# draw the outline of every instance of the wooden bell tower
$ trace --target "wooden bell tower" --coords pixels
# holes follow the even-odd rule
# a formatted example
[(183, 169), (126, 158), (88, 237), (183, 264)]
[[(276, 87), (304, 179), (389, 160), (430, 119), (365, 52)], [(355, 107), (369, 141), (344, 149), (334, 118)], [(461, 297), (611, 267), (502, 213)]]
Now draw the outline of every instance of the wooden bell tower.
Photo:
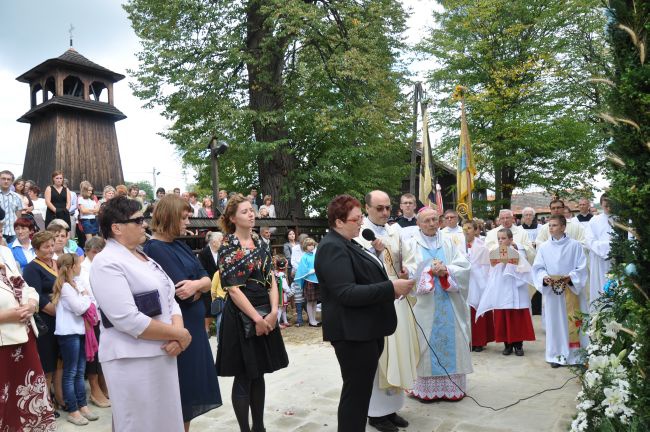
[(127, 117), (114, 106), (113, 84), (123, 79), (123, 75), (111, 71), (89, 60), (71, 47), (58, 58), (49, 59), (19, 76), (17, 80), (30, 85), (31, 108), (17, 121), (31, 124), (22, 178), (34, 180), (42, 188), (51, 183), (51, 172), (57, 169), (63, 170), (72, 190), (78, 190), (80, 181), (89, 180), (98, 192), (106, 185), (123, 184), (123, 175), (115, 126), (115, 122)]

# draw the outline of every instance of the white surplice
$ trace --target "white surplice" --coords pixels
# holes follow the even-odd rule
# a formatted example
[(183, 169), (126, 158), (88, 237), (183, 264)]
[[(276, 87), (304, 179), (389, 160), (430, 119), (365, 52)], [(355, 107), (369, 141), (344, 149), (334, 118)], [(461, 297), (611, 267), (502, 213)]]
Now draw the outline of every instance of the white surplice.
[[(582, 362), (579, 353), (580, 348), (585, 348), (589, 340), (579, 327), (581, 320), (577, 313), (587, 313), (586, 283), (587, 279), (586, 257), (580, 243), (564, 235), (560, 240), (551, 239), (539, 247), (533, 266), (533, 278), (537, 289), (541, 292), (545, 299), (546, 347), (546, 361), (550, 363), (567, 364), (578, 364)], [(570, 276), (572, 284), (568, 288), (577, 298), (570, 294), (567, 302), (567, 292), (559, 294), (554, 293), (551, 287), (543, 285), (543, 278), (549, 276)]]
[(589, 302), (590, 304), (597, 300), (603, 292), (603, 288), (607, 280), (606, 275), (610, 270), (611, 264), (609, 259), (611, 235), (613, 234), (613, 230), (610, 220), (610, 216), (603, 213), (595, 216), (588, 222), (585, 234), (585, 245), (588, 250), (589, 256), (589, 285), (590, 293)]
[[(513, 243), (517, 244), (519, 250), (524, 250), (527, 260), (531, 263), (533, 262), (535, 255), (535, 249), (533, 246), (525, 229), (524, 230), (521, 226), (513, 225), (510, 228), (513, 234)], [(503, 226), (499, 226), (487, 232), (485, 240), (485, 245), (489, 252), (498, 247), (498, 243), (497, 234), (500, 229), (504, 228)]]
[(479, 304), (477, 308), (476, 317), (477, 319), (490, 310), (507, 309), (526, 309), (530, 308), (530, 299), (528, 291), (528, 285), (532, 283), (531, 267), (526, 258), (525, 252), (519, 248), (518, 252), (520, 256), (518, 265), (510, 263), (499, 263), (490, 267), (486, 287)]
[(477, 309), (485, 289), (487, 283), (490, 265), (489, 257), (489, 253), (483, 240), (477, 237), (473, 240), (471, 248), (466, 247), (466, 254), (471, 264), (470, 271), (469, 288), (467, 301), (470, 306)]
[[(417, 364), (419, 357), (419, 350), (415, 322), (407, 299), (394, 301), (397, 318), (397, 328), (393, 334), (385, 338), (384, 349), (380, 358), (374, 381), (368, 414), (371, 417), (380, 417), (394, 413), (400, 410), (404, 404), (404, 390), (411, 388), (417, 376)], [(371, 229), (377, 238), (381, 240), (385, 248), (380, 254), (372, 247), (370, 242), (361, 236), (354, 239), (382, 262), (390, 279), (397, 279), (402, 268), (402, 249), (401, 230), (398, 224), (381, 226), (373, 223), (369, 218), (365, 218), (360, 231)]]
[[(579, 222), (574, 218), (567, 220), (566, 230), (565, 233), (568, 237), (577, 241), (584, 246), (585, 240), (585, 230), (580, 222)], [(542, 244), (547, 241), (551, 238), (549, 230), (549, 224), (547, 223), (538, 229), (537, 237), (535, 241), (537, 249)]]

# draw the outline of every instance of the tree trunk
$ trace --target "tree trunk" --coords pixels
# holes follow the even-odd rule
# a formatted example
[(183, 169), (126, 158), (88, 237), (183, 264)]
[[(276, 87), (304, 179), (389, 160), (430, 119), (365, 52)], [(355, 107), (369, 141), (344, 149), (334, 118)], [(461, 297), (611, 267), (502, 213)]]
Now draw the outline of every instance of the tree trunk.
[[(269, 153), (259, 155), (257, 159), (259, 174), (260, 187), (263, 194), (269, 194), (273, 196), (277, 217), (304, 216), (304, 211), (300, 194), (290, 182), (290, 174), (297, 165), (298, 161), (289, 151), (288, 130), (284, 117), (284, 88), (283, 75), (285, 54), (289, 39), (285, 36), (275, 36), (272, 18), (260, 13), (260, 0), (251, 0), (247, 10), (247, 53), (250, 58), (247, 62), (249, 99), (249, 106), (255, 114), (253, 129), (256, 141), (262, 143), (269, 143)], [(272, 144), (279, 141), (284, 141), (276, 146)]]

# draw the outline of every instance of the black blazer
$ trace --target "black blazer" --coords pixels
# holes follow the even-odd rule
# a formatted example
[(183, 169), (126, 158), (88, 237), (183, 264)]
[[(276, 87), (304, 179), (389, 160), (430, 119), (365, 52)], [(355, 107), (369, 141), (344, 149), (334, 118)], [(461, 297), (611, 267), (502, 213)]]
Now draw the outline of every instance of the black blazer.
[(198, 253), (198, 258), (201, 264), (208, 274), (211, 280), (212, 280), (215, 273), (218, 269), (217, 265), (214, 260), (210, 247), (207, 245)]
[(323, 340), (328, 341), (367, 341), (384, 337), (393, 333), (396, 329), (397, 319), (394, 304), (394, 293), (393, 286), (380, 262), (372, 257), (358, 244), (347, 240), (335, 231), (331, 229), (319, 244), (315, 256), (315, 270), (319, 283), (322, 305)]

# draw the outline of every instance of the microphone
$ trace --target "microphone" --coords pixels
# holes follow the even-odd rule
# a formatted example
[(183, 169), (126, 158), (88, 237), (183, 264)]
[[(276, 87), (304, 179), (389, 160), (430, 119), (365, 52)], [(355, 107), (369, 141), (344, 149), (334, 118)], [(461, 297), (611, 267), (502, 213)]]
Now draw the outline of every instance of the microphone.
[(371, 229), (367, 228), (363, 230), (361, 234), (364, 239), (371, 242), (375, 240), (376, 240), (376, 238), (375, 234)]
[[(371, 229), (367, 228), (363, 230), (361, 234), (364, 239), (371, 242), (377, 239), (375, 233)], [(392, 268), (396, 275), (400, 274), (395, 267), (391, 259), (389, 262)], [(399, 300), (400, 300), (404, 297), (400, 296)]]

